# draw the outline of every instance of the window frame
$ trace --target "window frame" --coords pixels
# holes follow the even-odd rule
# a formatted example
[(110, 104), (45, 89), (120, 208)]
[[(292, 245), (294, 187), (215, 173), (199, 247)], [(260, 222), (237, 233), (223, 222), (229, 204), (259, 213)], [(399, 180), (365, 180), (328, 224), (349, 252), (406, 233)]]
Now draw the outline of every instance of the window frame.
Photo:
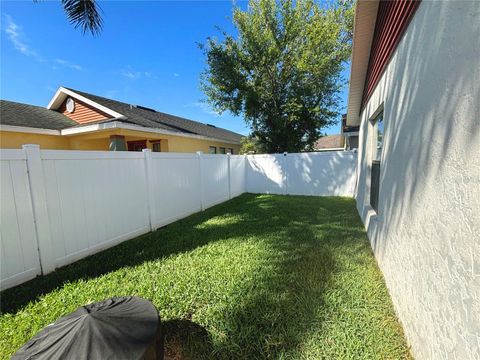
[[(369, 205), (378, 215), (378, 211), (380, 188), (380, 181), (381, 165), (385, 140), (385, 125), (384, 108), (383, 103), (380, 106), (369, 119), (370, 156), (370, 163), (369, 176), (370, 180), (369, 195)], [(379, 123), (382, 123), (381, 141), (381, 145), (378, 147), (379, 127)]]
[(147, 149), (147, 140), (135, 140), (131, 141), (127, 141), (127, 151), (134, 152), (140, 152), (144, 149)]
[(226, 154), (226, 148), (224, 147), (219, 147), (219, 154)]
[[(372, 117), (370, 121), (371, 125), (372, 133), (373, 136), (371, 140), (371, 145), (372, 149), (371, 160), (374, 161), (381, 161), (384, 145), (384, 132), (385, 134), (384, 127), (385, 124), (384, 119), (384, 112), (382, 107), (381, 111), (377, 111), (375, 116)], [(382, 124), (381, 129), (382, 127), (380, 146), (379, 145), (379, 133), (380, 135), (379, 126), (380, 122)]]
[[(161, 140), (156, 140), (158, 141), (151, 141), (152, 147), (152, 152), (162, 152), (161, 149)], [(155, 147), (158, 146), (158, 148), (156, 151)]]
[[(209, 146), (209, 154), (216, 154), (217, 152), (217, 147), (215, 146)], [(213, 153), (212, 151), (213, 149)]]

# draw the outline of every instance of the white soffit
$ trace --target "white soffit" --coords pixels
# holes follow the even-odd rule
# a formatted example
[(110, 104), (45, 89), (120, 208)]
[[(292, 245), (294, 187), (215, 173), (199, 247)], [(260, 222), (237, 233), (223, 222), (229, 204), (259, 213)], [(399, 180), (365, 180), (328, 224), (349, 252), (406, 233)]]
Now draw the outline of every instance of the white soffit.
[(353, 40), (351, 67), (349, 86), (347, 114), (347, 125), (352, 126), (360, 125), (360, 111), (370, 54), (370, 50), (373, 38), (379, 2), (378, 0), (359, 0), (356, 5)]
[[(172, 135), (180, 137), (192, 138), (204, 140), (214, 141), (224, 143), (239, 145), (241, 143), (212, 137), (208, 137), (200, 135), (180, 132), (176, 132), (158, 128), (153, 128), (145, 127), (137, 125), (125, 123), (120, 121), (110, 121), (105, 123), (95, 124), (86, 124), (83, 126), (67, 128), (60, 131), (62, 136), (78, 135), (79, 134), (99, 131), (103, 130), (118, 129), (134, 130), (133, 131), (153, 133), (168, 135)], [(122, 120), (120, 119), (111, 119), (114, 120)]]

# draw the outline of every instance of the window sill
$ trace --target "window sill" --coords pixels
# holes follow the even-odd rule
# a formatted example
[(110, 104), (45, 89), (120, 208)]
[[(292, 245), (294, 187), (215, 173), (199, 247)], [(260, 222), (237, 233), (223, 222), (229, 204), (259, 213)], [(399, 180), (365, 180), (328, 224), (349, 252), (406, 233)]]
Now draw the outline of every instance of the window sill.
[(379, 216), (378, 214), (369, 203), (364, 206), (364, 211), (366, 222), (374, 221), (378, 221), (379, 220)]

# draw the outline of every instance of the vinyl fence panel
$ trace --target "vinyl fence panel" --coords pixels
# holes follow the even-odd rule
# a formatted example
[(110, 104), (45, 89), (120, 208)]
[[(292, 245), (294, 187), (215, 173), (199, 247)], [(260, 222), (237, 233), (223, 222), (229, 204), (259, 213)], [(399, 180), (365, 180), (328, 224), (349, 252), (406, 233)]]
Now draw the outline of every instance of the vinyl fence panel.
[(356, 153), (343, 151), (337, 151), (333, 152), (289, 154), (285, 157), (284, 168), (287, 180), (287, 193), (294, 195), (335, 196), (354, 196), (356, 160)]
[(225, 201), (229, 199), (229, 184), (228, 173), (229, 175), (228, 155), (214, 154), (201, 154), (202, 162), (202, 181), (204, 201), (204, 208), (212, 206)]
[(231, 197), (235, 197), (240, 195), (246, 191), (246, 157), (243, 155), (230, 155), (230, 193)]
[(284, 154), (275, 154), (269, 155), (247, 155), (247, 191), (253, 193), (280, 194), (285, 194), (284, 164), (283, 166)]
[(153, 221), (153, 227), (157, 228), (201, 210), (201, 184), (199, 159), (197, 154), (152, 153), (152, 162), (151, 191), (149, 195), (153, 204), (155, 217)]
[(330, 151), (332, 152), (303, 153), (264, 155), (247, 155), (247, 191), (253, 193), (304, 195), (327, 196), (354, 196), (356, 175), (356, 153), (344, 151)]
[(143, 153), (112, 152), (59, 151), (41, 151), (51, 234), (56, 267), (62, 266), (150, 230), (147, 203), (148, 205), (145, 171), (145, 161)]
[(1, 289), (7, 288), (28, 280), (41, 273), (33, 210), (27, 168), (26, 156), (23, 150), (15, 150), (2, 150), (0, 155), (0, 192), (1, 196), (0, 207), (0, 261)]
[(24, 145), (22, 150), (1, 150), (0, 255), (1, 289), (14, 286), (41, 274), (46, 274), (62, 266), (192, 214), (246, 192), (276, 194), (353, 196), (355, 185), (356, 154), (345, 152), (259, 155), (154, 153), (146, 149), (142, 152), (65, 151), (53, 150), (42, 150), (36, 145)]

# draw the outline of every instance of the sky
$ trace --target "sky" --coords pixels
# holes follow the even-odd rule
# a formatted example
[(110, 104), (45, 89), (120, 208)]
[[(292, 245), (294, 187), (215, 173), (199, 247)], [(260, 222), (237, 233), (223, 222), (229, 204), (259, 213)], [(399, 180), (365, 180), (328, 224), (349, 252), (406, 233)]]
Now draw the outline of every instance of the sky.
[[(225, 128), (245, 135), (250, 132), (242, 118), (226, 113), (218, 116), (205, 102), (205, 97), (200, 88), (200, 75), (205, 67), (205, 57), (197, 45), (205, 42), (208, 36), (220, 36), (219, 28), (231, 34), (236, 33), (231, 18), (233, 1), (156, 1), (144, 2), (114, 1), (100, 2), (104, 24), (102, 33), (95, 38), (70, 25), (59, 1), (0, 1), (1, 36), (0, 40), (0, 98), (46, 107), (59, 85), (133, 104), (149, 107), (160, 111)], [(329, 134), (340, 133), (340, 125), (325, 130)], [(343, 108), (345, 108), (347, 93), (345, 88), (341, 95)], [(246, 9), (246, 2), (236, 1), (236, 5)], [(344, 70), (344, 76), (348, 79), (348, 70)]]

